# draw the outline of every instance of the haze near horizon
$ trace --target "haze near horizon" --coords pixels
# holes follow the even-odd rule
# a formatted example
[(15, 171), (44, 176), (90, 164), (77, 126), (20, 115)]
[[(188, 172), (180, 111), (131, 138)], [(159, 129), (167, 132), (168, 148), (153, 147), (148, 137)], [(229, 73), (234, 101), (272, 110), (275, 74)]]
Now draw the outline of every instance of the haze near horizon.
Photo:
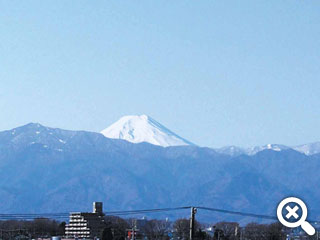
[(99, 132), (123, 116), (145, 114), (149, 115), (179, 135), (201, 146), (218, 147), (233, 145), (244, 147), (277, 143), (290, 146), (319, 141), (320, 97), (320, 71), (318, 64), (320, 57), (320, 15), (320, 6), (317, 1), (215, 2), (210, 1), (196, 2), (181, 1), (171, 2), (149, 2), (129, 3), (94, 1), (47, 2), (32, 0), (27, 3), (13, 0), (1, 3), (0, 24), (0, 33), (2, 57), (0, 61), (0, 104), (2, 111), (0, 130), (10, 129), (31, 122), (37, 122), (52, 127)]

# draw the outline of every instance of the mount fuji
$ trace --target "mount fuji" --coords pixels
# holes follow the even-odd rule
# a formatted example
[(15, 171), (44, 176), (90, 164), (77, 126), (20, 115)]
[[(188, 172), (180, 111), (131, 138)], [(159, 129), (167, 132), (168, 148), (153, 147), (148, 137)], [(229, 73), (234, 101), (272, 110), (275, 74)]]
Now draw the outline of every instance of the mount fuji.
[[(140, 143), (144, 142), (163, 147), (176, 146), (188, 146), (186, 145), (196, 146), (195, 144), (181, 137), (170, 130), (149, 116), (144, 114), (142, 115), (129, 115), (121, 118), (110, 126), (100, 132), (103, 135), (108, 138), (125, 140), (134, 143)], [(307, 155), (312, 155), (320, 153), (320, 142), (313, 143), (296, 146), (287, 146), (280, 144), (269, 144), (262, 146), (255, 146), (247, 148), (243, 148), (235, 146), (227, 146), (220, 148), (216, 148), (214, 149), (217, 153), (224, 154), (231, 156), (247, 155), (251, 156), (265, 150), (270, 150), (278, 152), (285, 150), (291, 149)]]
[(187, 140), (179, 136), (170, 130), (165, 127), (157, 121), (146, 115), (131, 115), (129, 116), (125, 116), (121, 118), (116, 122), (101, 132), (105, 137), (115, 139), (121, 139), (126, 140), (133, 143), (138, 143), (145, 142), (164, 147), (172, 146), (191, 145), (195, 145)]

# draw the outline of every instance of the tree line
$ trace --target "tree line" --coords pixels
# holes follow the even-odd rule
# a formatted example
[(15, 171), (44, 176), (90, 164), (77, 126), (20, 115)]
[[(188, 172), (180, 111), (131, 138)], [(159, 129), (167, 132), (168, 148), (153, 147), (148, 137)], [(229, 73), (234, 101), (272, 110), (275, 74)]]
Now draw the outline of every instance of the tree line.
[(0, 221), (0, 239), (35, 239), (41, 237), (61, 236), (64, 235), (65, 229), (65, 222), (60, 222), (55, 220), (44, 218), (39, 218), (31, 221), (23, 220), (12, 220)]
[[(133, 233), (135, 239), (169, 240), (189, 240), (190, 223), (189, 219), (178, 219), (173, 222), (166, 220), (151, 219), (149, 220), (126, 219), (115, 216), (104, 216), (105, 228), (101, 230), (101, 240), (119, 240), (132, 239)], [(279, 223), (262, 224), (254, 223), (250, 223), (243, 227), (236, 222), (220, 222), (213, 224), (202, 224), (195, 220), (195, 228), (194, 239), (197, 240), (283, 240), (287, 239), (287, 235), (290, 234), (290, 230), (284, 227)], [(66, 223), (50, 219), (39, 218), (31, 221), (23, 220), (14, 220), (0, 221), (0, 239), (34, 239), (42, 237), (63, 236), (65, 231), (65, 227)], [(316, 236), (308, 237), (304, 235), (294, 239), (316, 239)]]

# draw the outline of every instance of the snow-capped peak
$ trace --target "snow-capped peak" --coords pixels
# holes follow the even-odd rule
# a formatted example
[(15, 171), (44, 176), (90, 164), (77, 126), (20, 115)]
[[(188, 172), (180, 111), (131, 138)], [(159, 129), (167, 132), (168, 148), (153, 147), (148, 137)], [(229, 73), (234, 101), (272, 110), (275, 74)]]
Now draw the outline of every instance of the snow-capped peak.
[(148, 116), (143, 114), (144, 115), (135, 115), (125, 116), (121, 118), (116, 122), (101, 132), (105, 137), (116, 139), (122, 139), (134, 143), (147, 142), (155, 145), (164, 146), (162, 147), (185, 145), (195, 145), (179, 136), (168, 129), (155, 120)]
[(280, 152), (280, 151), (289, 149), (291, 148), (284, 145), (278, 144), (266, 144), (268, 145), (260, 146), (256, 146), (248, 148), (242, 148), (234, 146), (228, 146), (216, 149), (215, 148), (216, 152), (229, 155), (232, 156), (237, 156), (242, 154), (249, 155), (254, 155), (264, 150), (270, 150)]
[(293, 149), (300, 152), (305, 154), (306, 155), (311, 155), (320, 153), (320, 142), (313, 142), (315, 143), (305, 144), (293, 147)]
[(224, 147), (219, 148), (214, 150), (219, 153), (228, 155), (233, 156), (237, 156), (243, 154), (247, 154), (245, 149), (235, 146), (226, 146)]
[(250, 148), (249, 148), (245, 150), (248, 155), (253, 155), (261, 151), (266, 150), (271, 150), (280, 152), (280, 151), (289, 149), (291, 148), (284, 145), (278, 144), (269, 144), (262, 146), (258, 146)]

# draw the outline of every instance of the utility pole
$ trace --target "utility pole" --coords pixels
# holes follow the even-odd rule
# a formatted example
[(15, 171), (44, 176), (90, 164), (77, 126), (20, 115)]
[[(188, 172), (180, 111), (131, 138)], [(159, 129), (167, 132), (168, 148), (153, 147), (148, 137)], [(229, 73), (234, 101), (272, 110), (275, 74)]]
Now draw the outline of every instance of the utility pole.
[(194, 233), (195, 217), (196, 212), (197, 214), (197, 209), (195, 207), (191, 207), (191, 211), (190, 224), (190, 240), (194, 240)]

